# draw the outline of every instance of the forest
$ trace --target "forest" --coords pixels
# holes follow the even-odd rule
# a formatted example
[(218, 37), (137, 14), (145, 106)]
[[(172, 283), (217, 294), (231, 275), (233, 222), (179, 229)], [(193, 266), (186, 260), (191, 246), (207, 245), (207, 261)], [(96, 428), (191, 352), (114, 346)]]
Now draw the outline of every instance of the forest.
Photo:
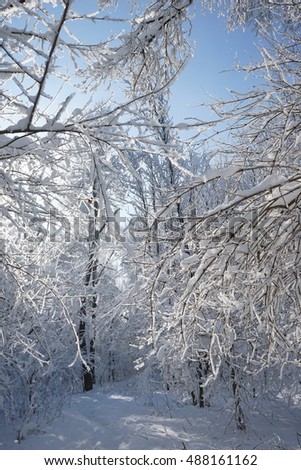
[[(301, 398), (301, 4), (300, 0), (145, 0), (141, 1), (91, 0), (0, 0), (0, 103), (1, 213), (0, 370), (0, 420), (12, 429), (18, 443), (52, 423), (73, 394), (93, 393), (115, 383), (135, 382), (136, 394), (170, 394), (189, 409), (189, 416), (199, 416), (215, 407), (227, 409), (237, 433), (246, 433), (252, 426), (252, 409), (263, 413), (267, 403), (283, 402), (293, 413)], [(208, 120), (190, 117), (175, 123), (170, 111), (173, 85), (194, 55), (190, 36), (194, 12), (213, 11), (226, 18), (228, 29), (249, 28), (257, 34), (260, 55), (247, 65), (228, 64), (240, 73), (255, 77), (258, 84), (243, 92), (232, 90), (228, 98), (214, 99), (203, 105), (207, 110)], [(294, 448), (301, 448), (301, 420), (295, 438)]]

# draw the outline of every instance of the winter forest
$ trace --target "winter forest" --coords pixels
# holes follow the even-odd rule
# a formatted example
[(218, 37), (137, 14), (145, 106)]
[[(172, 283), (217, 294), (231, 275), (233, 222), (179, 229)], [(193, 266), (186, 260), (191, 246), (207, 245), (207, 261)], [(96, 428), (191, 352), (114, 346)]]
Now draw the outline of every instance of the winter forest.
[[(0, 106), (1, 212), (0, 375), (0, 448), (21, 448), (56, 422), (75, 396), (80, 409), (89, 398), (108, 400), (111, 392), (123, 394), (125, 408), (131, 395), (147, 414), (170, 420), (185, 421), (185, 430), (173, 439), (144, 440), (146, 448), (179, 449), (202, 448), (203, 420), (230, 439), (205, 444), (213, 448), (247, 446), (263, 449), (301, 449), (301, 2), (297, 0), (90, 0), (0, 0)], [(213, 98), (203, 105), (208, 119), (186, 116), (181, 123), (174, 121), (170, 108), (174, 86), (189, 61), (193, 61), (194, 45), (190, 39), (193, 15), (213, 11), (225, 18), (228, 30), (251, 29), (258, 39), (258, 56), (247, 64), (228, 64), (239, 73), (255, 77), (257, 85), (243, 92), (232, 90), (228, 98)], [(281, 438), (282, 414), (289, 417), (290, 436)], [(263, 429), (275, 416), (272, 433), (265, 437)], [(194, 424), (193, 435), (189, 435), (189, 421)], [(144, 445), (133, 441), (127, 448)]]

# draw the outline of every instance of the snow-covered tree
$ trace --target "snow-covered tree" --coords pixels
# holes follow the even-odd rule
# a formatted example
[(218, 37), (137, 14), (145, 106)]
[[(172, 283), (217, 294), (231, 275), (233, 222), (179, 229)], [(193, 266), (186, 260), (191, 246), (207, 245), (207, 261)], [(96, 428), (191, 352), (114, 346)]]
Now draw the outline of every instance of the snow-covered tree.
[[(186, 62), (188, 49), (183, 30), (188, 8), (191, 2), (159, 1), (145, 7), (145, 12), (122, 21), (112, 11), (115, 1), (91, 2), (83, 9), (80, 2), (69, 0), (54, 0), (46, 2), (12, 0), (1, 4), (1, 111), (0, 152), (2, 163), (3, 208), (5, 235), (3, 253), (4, 262), (3, 305), (1, 316), (1, 332), (4, 348), (1, 358), (1, 370), (5, 370), (4, 392), (10, 399), (7, 413), (12, 414), (9, 407), (18, 402), (20, 421), (16, 426), (20, 438), (38, 417), (37, 408), (47, 395), (38, 384), (46, 384), (49, 376), (55, 381), (54, 369), (62, 373), (62, 381), (54, 382), (63, 389), (67, 382), (63, 377), (64, 369), (72, 382), (79, 371), (77, 367), (82, 362), (85, 376), (93, 374), (97, 315), (108, 310), (107, 300), (97, 302), (97, 296), (101, 296), (100, 276), (111, 255), (104, 247), (108, 240), (98, 240), (105, 220), (107, 234), (112, 235), (114, 224), (114, 207), (109, 186), (114, 176), (116, 187), (121, 173), (113, 165), (117, 160), (120, 167), (136, 174), (128, 158), (128, 150), (156, 148), (157, 144), (141, 134), (139, 129), (146, 126), (149, 118), (137, 111), (151, 95), (160, 94), (176, 77)], [(96, 25), (115, 26), (122, 24), (124, 29), (104, 39)], [(113, 99), (114, 83), (120, 86), (123, 81), (123, 92)], [(88, 212), (88, 224), (81, 224), (85, 207)], [(28, 382), (26, 387), (15, 380), (16, 375)], [(84, 171), (87, 165), (91, 169), (88, 179)], [(81, 27), (88, 33), (81, 40)], [(52, 388), (47, 385), (50, 398)], [(112, 91), (105, 91), (109, 84)]]
[[(120, 19), (114, 0), (83, 3), (76, 0), (26, 1), (2, 1), (0, 63), (1, 95), (0, 146), (4, 238), (3, 251), (0, 345), (1, 392), (6, 398), (6, 413), (15, 423), (19, 438), (59, 409), (63, 395), (83, 380), (85, 391), (96, 381), (102, 382), (122, 376), (121, 369), (132, 370), (131, 360), (139, 368), (152, 348), (150, 361), (155, 358), (167, 386), (188, 392), (201, 407), (206, 403), (206, 387), (215, 382), (226, 383), (233, 398), (237, 426), (246, 428), (243, 405), (247, 392), (254, 398), (259, 395), (262, 375), (292, 373), (300, 364), (300, 61), (300, 4), (293, 0), (285, 2), (256, 0), (228, 1), (157, 0), (145, 4), (139, 12), (135, 1), (129, 19)], [(198, 151), (188, 151), (178, 137), (166, 108), (165, 98), (191, 54), (185, 29), (189, 27), (190, 6), (215, 8), (229, 16), (229, 27), (252, 25), (262, 39), (262, 62), (246, 68), (247, 73), (262, 74), (264, 85), (243, 95), (233, 92), (232, 101), (215, 103), (216, 122), (228, 131), (229, 139), (216, 147), (210, 142), (211, 163)], [(119, 208), (134, 211), (145, 235), (143, 242), (120, 236), (116, 214)], [(124, 282), (116, 282), (114, 271), (120, 276), (125, 266), (136, 266)], [(115, 238), (126, 256), (115, 256)], [(117, 348), (129, 346), (125, 361)], [(117, 32), (104, 37), (109, 26)], [(129, 226), (129, 232), (138, 234), (137, 227)]]
[[(199, 370), (203, 386), (207, 386), (215, 379), (227, 379), (234, 397), (234, 407), (237, 425), (242, 430), (246, 426), (242, 403), (248, 396), (255, 398), (260, 392), (263, 374), (289, 374), (300, 366), (300, 194), (300, 53), (300, 8), (279, 8), (272, 12), (268, 28), (263, 24), (261, 14), (268, 8), (265, 1), (256, 11), (250, 11), (247, 1), (242, 23), (247, 21), (249, 16), (255, 22), (263, 39), (262, 62), (248, 67), (247, 72), (262, 74), (263, 86), (244, 94), (233, 93), (233, 100), (226, 102), (217, 102), (213, 108), (231, 138), (217, 149), (217, 154), (225, 163), (225, 168), (211, 168), (185, 190), (178, 191), (171, 202), (160, 212), (158, 222), (164, 218), (171, 206), (179, 202), (190, 192), (216, 182), (222, 184), (225, 195), (223, 200), (204, 211), (197, 210), (195, 218), (187, 224), (184, 240), (174, 246), (166, 256), (163, 266), (169, 266), (171, 256), (181, 258), (185, 245), (191, 248), (190, 256), (182, 261), (168, 284), (177, 284), (175, 317), (169, 328), (172, 333), (169, 341), (158, 354), (163, 363), (174, 357), (183, 378), (183, 364), (187, 359), (199, 365), (199, 358), (205, 358), (206, 373)], [(297, 387), (298, 379), (297, 373), (290, 386)], [(175, 368), (169, 375), (175, 376)]]

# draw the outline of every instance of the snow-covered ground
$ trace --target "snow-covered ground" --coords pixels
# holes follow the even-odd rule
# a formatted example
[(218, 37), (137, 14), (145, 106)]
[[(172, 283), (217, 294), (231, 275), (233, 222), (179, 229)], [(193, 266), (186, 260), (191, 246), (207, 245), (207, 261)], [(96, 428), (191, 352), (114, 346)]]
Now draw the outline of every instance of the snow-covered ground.
[(15, 437), (12, 428), (4, 422), (3, 414), (0, 414), (0, 449), (32, 450), (45, 449), (65, 450), (72, 449), (132, 450), (213, 449), (301, 449), (301, 405), (288, 408), (280, 401), (267, 406), (264, 413), (252, 411), (252, 418), (249, 422), (247, 431), (236, 430), (232, 414), (223, 407), (196, 408), (187, 403), (182, 405), (170, 395), (159, 393), (137, 398), (128, 383), (119, 383), (111, 387), (73, 395), (70, 403), (63, 408), (61, 416), (45, 428), (43, 432), (29, 436), (19, 444), (14, 442)]

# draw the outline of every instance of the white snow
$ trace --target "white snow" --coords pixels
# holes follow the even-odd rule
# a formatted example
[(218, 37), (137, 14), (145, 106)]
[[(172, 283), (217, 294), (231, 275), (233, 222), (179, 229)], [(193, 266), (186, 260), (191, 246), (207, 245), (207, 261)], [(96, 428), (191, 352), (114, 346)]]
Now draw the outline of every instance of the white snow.
[(40, 433), (29, 436), (19, 444), (14, 442), (15, 436), (11, 427), (4, 423), (3, 415), (0, 411), (0, 449), (21, 450), (38, 450), (45, 449), (66, 450), (70, 449), (103, 450), (161, 450), (186, 449), (190, 450), (213, 449), (300, 449), (298, 434), (301, 430), (301, 406), (292, 406), (289, 410), (280, 399), (276, 402), (266, 405), (264, 413), (255, 410), (247, 412), (252, 414), (252, 422), (249, 422), (247, 431), (238, 431), (227, 403), (220, 403), (203, 409), (191, 406), (190, 402), (177, 401), (174, 396), (163, 392), (137, 396), (135, 390), (138, 386), (125, 382), (115, 384), (114, 386), (73, 395), (70, 403), (63, 408), (62, 415)]
[(182, 260), (181, 263), (182, 266), (190, 265), (198, 263), (200, 260), (199, 256), (197, 254), (193, 254), (193, 255), (187, 257)]

